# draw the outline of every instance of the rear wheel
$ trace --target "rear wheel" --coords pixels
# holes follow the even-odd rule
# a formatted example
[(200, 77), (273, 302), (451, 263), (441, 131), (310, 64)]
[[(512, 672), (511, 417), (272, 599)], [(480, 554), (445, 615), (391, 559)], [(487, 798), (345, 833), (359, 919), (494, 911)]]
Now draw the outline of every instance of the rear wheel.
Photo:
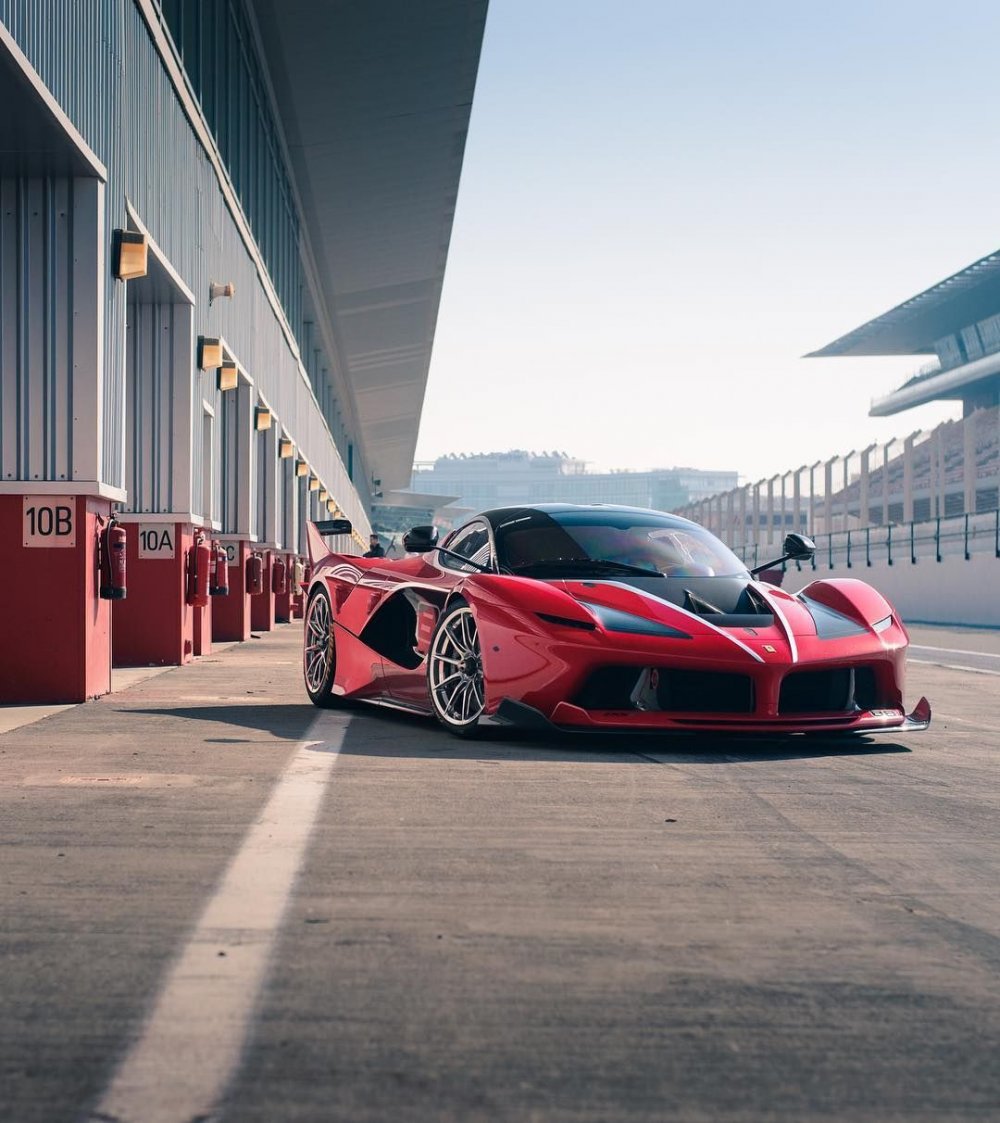
[(331, 692), (336, 666), (335, 646), (330, 598), (326, 590), (320, 586), (309, 602), (305, 618), (303, 664), (304, 679), (307, 692), (312, 702), (319, 707), (330, 708), (340, 704), (342, 700)]
[(448, 731), (460, 737), (473, 737), (479, 733), (479, 722), (485, 707), (485, 686), (478, 630), (472, 611), (466, 602), (458, 600), (452, 604), (439, 622), (432, 638), (427, 661), (428, 689), (435, 716)]

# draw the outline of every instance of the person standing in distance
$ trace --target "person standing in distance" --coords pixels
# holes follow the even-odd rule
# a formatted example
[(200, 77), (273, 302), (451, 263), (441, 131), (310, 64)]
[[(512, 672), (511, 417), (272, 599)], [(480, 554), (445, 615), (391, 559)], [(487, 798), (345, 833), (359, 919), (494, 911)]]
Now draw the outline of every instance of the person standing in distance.
[(385, 552), (380, 542), (377, 534), (371, 533), (369, 540), (369, 548), (362, 556), (366, 558), (383, 557)]

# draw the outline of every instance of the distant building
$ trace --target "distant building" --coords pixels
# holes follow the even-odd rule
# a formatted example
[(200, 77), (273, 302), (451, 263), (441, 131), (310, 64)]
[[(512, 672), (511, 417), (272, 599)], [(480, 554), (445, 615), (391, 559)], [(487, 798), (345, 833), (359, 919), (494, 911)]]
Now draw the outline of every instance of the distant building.
[(477, 510), (522, 503), (557, 502), (621, 504), (669, 510), (738, 486), (738, 472), (676, 468), (661, 468), (645, 471), (588, 472), (586, 462), (561, 452), (535, 453), (519, 450), (481, 454), (449, 454), (434, 461), (415, 464), (411, 482), (411, 491), (458, 496), (452, 507)]

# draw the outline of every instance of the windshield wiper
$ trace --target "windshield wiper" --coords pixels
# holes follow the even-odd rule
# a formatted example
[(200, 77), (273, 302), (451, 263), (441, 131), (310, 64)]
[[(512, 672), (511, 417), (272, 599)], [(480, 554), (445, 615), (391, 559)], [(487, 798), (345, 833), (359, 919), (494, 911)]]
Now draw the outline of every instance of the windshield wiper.
[(512, 568), (511, 572), (517, 574), (530, 570), (541, 568), (560, 570), (583, 570), (600, 572), (627, 573), (660, 577), (664, 576), (660, 571), (627, 563), (603, 559), (558, 558), (554, 559), (541, 559)]

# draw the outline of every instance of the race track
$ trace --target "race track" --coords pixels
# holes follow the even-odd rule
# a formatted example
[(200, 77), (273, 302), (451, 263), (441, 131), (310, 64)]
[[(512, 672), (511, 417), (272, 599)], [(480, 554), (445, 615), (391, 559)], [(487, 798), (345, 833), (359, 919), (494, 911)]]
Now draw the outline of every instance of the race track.
[(108, 1118), (146, 1123), (413, 1120), (986, 1120), (1000, 1115), (1000, 831), (998, 827), (1000, 640), (996, 633), (914, 628), (908, 702), (927, 693), (936, 714), (929, 732), (857, 742), (606, 738), (452, 740), (434, 725), (375, 710), (319, 713), (305, 702), (298, 676), (298, 628), (291, 627), (0, 735), (0, 1117), (19, 1123)]

